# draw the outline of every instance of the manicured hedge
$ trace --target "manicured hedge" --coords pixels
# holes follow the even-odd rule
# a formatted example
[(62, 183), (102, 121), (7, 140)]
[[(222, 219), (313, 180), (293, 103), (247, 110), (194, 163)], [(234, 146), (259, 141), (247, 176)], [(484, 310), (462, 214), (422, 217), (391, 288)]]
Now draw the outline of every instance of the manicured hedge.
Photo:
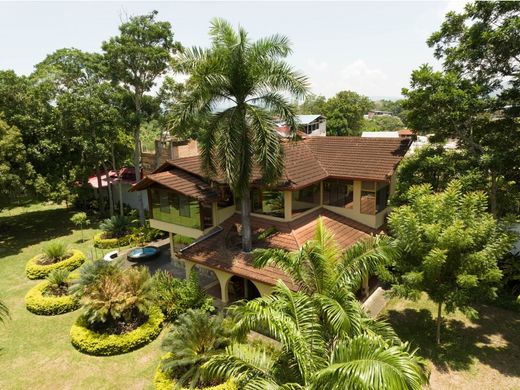
[(60, 261), (55, 263), (45, 265), (37, 263), (42, 255), (38, 255), (32, 258), (27, 262), (25, 270), (26, 276), (30, 279), (42, 279), (46, 277), (52, 271), (58, 269), (66, 269), (71, 271), (77, 268), (83, 264), (86, 259), (85, 255), (79, 250), (74, 249), (71, 251), (72, 255), (66, 259)]
[(102, 249), (107, 249), (116, 248), (122, 246), (128, 245), (131, 236), (129, 235), (123, 236), (119, 238), (103, 238), (104, 232), (102, 232), (95, 235), (93, 239), (95, 247)]
[(43, 281), (29, 290), (25, 297), (26, 308), (33, 313), (40, 315), (54, 315), (66, 313), (75, 310), (80, 307), (78, 299), (70, 295), (58, 296), (48, 296), (44, 295), (45, 290), (49, 287), (50, 283), (47, 281)]
[(86, 320), (84, 316), (80, 316), (76, 322), (72, 327), (70, 333), (72, 343), (79, 351), (93, 355), (115, 355), (129, 352), (139, 348), (147, 344), (156, 338), (160, 333), (164, 316), (159, 308), (152, 308), (150, 312), (148, 321), (136, 329), (128, 333), (120, 335), (114, 335), (100, 334), (88, 329)]
[[(159, 365), (156, 370), (153, 383), (156, 390), (169, 390), (174, 389), (176, 382), (167, 376), (165, 372), (161, 370), (160, 365)], [(216, 386), (208, 387), (204, 388), (204, 390), (237, 390), (236, 386), (232, 380), (228, 380), (228, 381), (222, 384)]]

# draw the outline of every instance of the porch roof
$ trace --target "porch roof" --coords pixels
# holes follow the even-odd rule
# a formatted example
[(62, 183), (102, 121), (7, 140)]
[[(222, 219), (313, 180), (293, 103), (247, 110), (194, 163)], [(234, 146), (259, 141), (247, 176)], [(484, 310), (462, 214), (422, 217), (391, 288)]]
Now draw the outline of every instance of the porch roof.
[[(252, 263), (252, 255), (241, 252), (241, 240), (236, 234), (236, 225), (240, 223), (240, 214), (235, 214), (220, 225), (224, 229), (219, 233), (201, 241), (179, 253), (178, 256), (204, 266), (229, 272), (242, 277), (271, 285), (275, 285), (278, 280), (284, 281), (291, 289), (296, 290), (297, 286), (285, 273), (276, 267), (255, 268)], [(255, 216), (251, 216), (252, 231), (254, 238), (263, 231), (272, 227), (276, 228), (277, 232), (263, 241), (254, 242), (254, 248), (278, 248), (290, 251), (296, 250), (309, 240), (313, 238), (317, 222), (317, 218), (321, 216), (325, 227), (333, 234), (340, 248), (344, 249), (352, 245), (359, 240), (381, 231), (369, 228), (357, 222), (322, 208), (317, 210), (290, 222), (269, 220)]]

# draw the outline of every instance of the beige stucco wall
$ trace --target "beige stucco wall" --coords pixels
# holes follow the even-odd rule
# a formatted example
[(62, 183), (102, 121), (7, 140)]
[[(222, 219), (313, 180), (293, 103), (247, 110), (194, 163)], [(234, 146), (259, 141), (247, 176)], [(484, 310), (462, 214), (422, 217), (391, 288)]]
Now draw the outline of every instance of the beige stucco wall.
[(214, 218), (214, 225), (217, 225), (221, 223), (232, 216), (235, 212), (236, 210), (236, 206), (234, 205), (224, 208), (218, 208), (217, 204), (215, 202), (214, 204), (216, 208), (216, 218)]
[(204, 234), (204, 231), (165, 222), (154, 219), (150, 219), (150, 225), (151, 227), (172, 233), (177, 234), (193, 238), (198, 238)]

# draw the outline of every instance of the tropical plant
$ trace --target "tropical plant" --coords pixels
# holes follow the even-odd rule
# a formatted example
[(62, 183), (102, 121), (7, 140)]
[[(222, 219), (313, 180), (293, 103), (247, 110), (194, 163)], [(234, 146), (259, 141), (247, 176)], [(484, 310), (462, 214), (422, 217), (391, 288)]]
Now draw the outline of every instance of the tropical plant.
[(92, 260), (87, 262), (81, 267), (79, 277), (75, 280), (71, 287), (71, 292), (79, 298), (102, 277), (115, 275), (121, 272), (121, 260), (116, 260), (109, 262), (99, 259), (97, 260)]
[(91, 286), (84, 291), (81, 301), (86, 320), (91, 324), (97, 324), (104, 323), (111, 324), (115, 321), (120, 319), (128, 323), (136, 320), (138, 316), (147, 315), (153, 303), (151, 296), (151, 279), (149, 271), (146, 267), (138, 267), (136, 268), (128, 268), (112, 275), (105, 274), (100, 276)]
[(222, 315), (213, 316), (206, 311), (189, 309), (177, 319), (172, 331), (163, 339), (162, 349), (168, 353), (161, 363), (161, 370), (174, 379), (178, 387), (189, 385), (190, 388), (210, 385), (214, 384), (212, 378), (204, 375), (201, 366), (211, 358), (223, 350), (230, 342), (229, 326), (225, 326), (225, 321)]
[(83, 229), (83, 225), (87, 225), (90, 223), (85, 212), (78, 212), (73, 215), (70, 220), (74, 225), (79, 226), (80, 226), (82, 238), (82, 241), (84, 241)]
[(49, 283), (49, 288), (54, 295), (63, 295), (67, 293), (69, 284), (68, 281), (70, 275), (70, 271), (66, 269), (55, 269), (49, 273), (46, 279)]
[(62, 260), (69, 255), (69, 249), (67, 244), (61, 241), (51, 241), (43, 246), (42, 253), (43, 251), (43, 257), (40, 262), (43, 263), (54, 263)]
[[(255, 299), (239, 306), (232, 307), (231, 312), (237, 322), (232, 332), (241, 336), (252, 330), (267, 329), (270, 336), (280, 342), (280, 351), (274, 353), (260, 346), (233, 343), (226, 351), (211, 358), (203, 367), (210, 376), (222, 379), (233, 377), (241, 389), (342, 389), (346, 388), (361, 389), (420, 389), (427, 381), (424, 363), (406, 343), (390, 343), (382, 337), (367, 331), (353, 332), (353, 327), (336, 317), (324, 317), (316, 304), (315, 298), (303, 292), (293, 292), (283, 283), (279, 282), (272, 295)], [(343, 317), (348, 317), (348, 313), (343, 313)], [(335, 329), (334, 333), (326, 329)]]
[(109, 238), (120, 237), (126, 235), (130, 233), (133, 222), (130, 218), (126, 216), (116, 215), (101, 222), (99, 226), (101, 230), (103, 230), (105, 234), (105, 238)]
[(431, 300), (437, 304), (436, 342), (440, 343), (443, 305), (449, 313), (458, 308), (471, 317), (478, 316), (473, 304), (483, 299), (494, 299), (502, 274), (497, 263), (512, 247), (512, 237), (487, 211), (487, 200), (484, 192), (475, 192), (463, 193), (459, 181), (452, 181), (444, 192), (432, 193), (430, 185), (412, 186), (408, 193), (409, 204), (394, 209), (388, 219), (390, 230), (401, 250), (401, 255), (395, 259), (395, 268), (397, 276), (392, 290), (396, 295), (413, 299), (419, 298), (422, 292), (426, 292)]
[(153, 299), (156, 305), (161, 308), (166, 317), (166, 319), (172, 321), (185, 312), (190, 309), (197, 309), (208, 312), (214, 312), (213, 300), (200, 286), (197, 271), (192, 271), (188, 279), (184, 280), (176, 278), (170, 273), (163, 270), (159, 270), (154, 274), (152, 291)]
[(295, 110), (284, 93), (300, 98), (306, 94), (308, 86), (307, 79), (295, 71), (283, 60), (291, 51), (289, 41), (285, 36), (275, 35), (252, 42), (245, 30), (240, 27), (235, 31), (229, 23), (221, 19), (215, 19), (211, 22), (210, 35), (212, 44), (210, 49), (193, 48), (184, 50), (179, 57), (179, 70), (189, 74), (186, 93), (174, 108), (176, 120), (173, 127), (180, 128), (205, 117), (207, 125), (200, 129), (198, 135), (203, 170), (211, 178), (220, 173), (224, 176), (236, 198), (241, 199), (242, 233), (243, 250), (249, 252), (252, 248), (250, 217), (251, 208), (250, 185), (253, 167), (258, 169), (265, 184), (274, 183), (279, 179), (283, 169), (283, 150), (275, 130), (274, 116), (285, 122), (292, 130), (296, 132)]
[(131, 235), (129, 240), (131, 244), (135, 245), (139, 245), (141, 246), (148, 242), (150, 242), (159, 238), (164, 237), (165, 232), (158, 229), (152, 228), (147, 224), (143, 226), (135, 227), (131, 227)]

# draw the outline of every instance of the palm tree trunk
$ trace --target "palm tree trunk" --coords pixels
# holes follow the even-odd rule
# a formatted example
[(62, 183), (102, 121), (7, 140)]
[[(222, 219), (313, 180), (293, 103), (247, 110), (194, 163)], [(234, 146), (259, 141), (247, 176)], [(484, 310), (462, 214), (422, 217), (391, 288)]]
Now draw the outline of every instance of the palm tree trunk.
[[(140, 131), (141, 121), (141, 110), (140, 91), (136, 91), (134, 99), (136, 110), (136, 126), (134, 130), (134, 141), (135, 145), (134, 156), (134, 165), (136, 181), (138, 183), (141, 179), (141, 172), (140, 168), (141, 154)], [(142, 191), (137, 191), (137, 199), (139, 215), (139, 218), (141, 226), (144, 226), (145, 222), (144, 207), (142, 195)]]
[(98, 208), (101, 215), (104, 215), (104, 202), (102, 192), (102, 181), (99, 166), (96, 166), (96, 174), (98, 186), (97, 192), (98, 196)]
[(440, 335), (442, 320), (442, 302), (438, 304), (438, 310), (436, 324), (436, 342), (438, 346), (440, 343)]
[(106, 173), (107, 177), (107, 186), (108, 192), (109, 206), (109, 210), (110, 216), (111, 218), (114, 214), (113, 194), (112, 189), (110, 175), (109, 173), (110, 171), (106, 164), (103, 164), (103, 167)]
[(242, 248), (245, 253), (251, 252), (252, 248), (251, 223), (251, 207), (250, 192), (248, 188), (242, 195), (241, 200), (241, 210), (242, 232)]
[(117, 169), (115, 159), (114, 145), (113, 143), (111, 147), (112, 161), (112, 165), (115, 172), (116, 170), (118, 177), (118, 189), (119, 197), (120, 211), (120, 215), (123, 216), (124, 214), (123, 207), (122, 186), (122, 180), (121, 169)]

